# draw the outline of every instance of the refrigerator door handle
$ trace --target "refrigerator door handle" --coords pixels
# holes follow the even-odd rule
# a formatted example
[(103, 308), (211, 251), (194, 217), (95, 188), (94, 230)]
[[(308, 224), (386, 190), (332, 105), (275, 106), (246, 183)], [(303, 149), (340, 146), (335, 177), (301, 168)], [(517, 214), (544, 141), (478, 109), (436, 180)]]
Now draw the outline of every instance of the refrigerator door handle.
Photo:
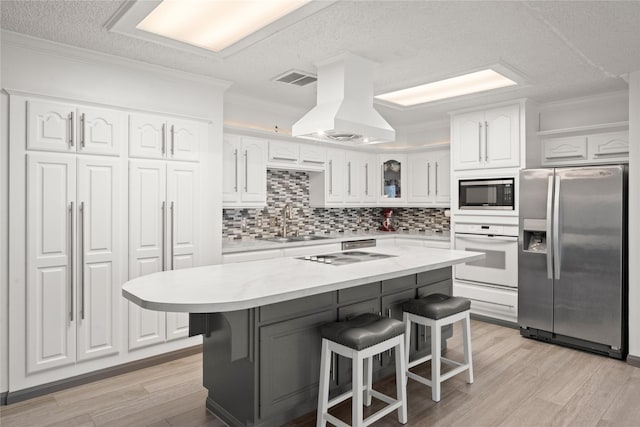
[[(553, 191), (553, 185), (554, 177), (549, 175), (548, 182), (547, 204), (546, 227), (547, 242), (549, 242), (553, 235), (552, 225)], [(547, 279), (553, 279), (553, 250), (552, 245), (548, 245), (547, 250)]]
[(560, 243), (560, 209), (559, 205), (560, 201), (560, 185), (561, 181), (560, 176), (556, 176), (555, 181), (555, 187), (553, 208), (554, 210), (553, 217), (554, 221), (553, 226), (553, 245), (554, 267), (554, 275), (556, 280), (560, 279), (561, 262)]

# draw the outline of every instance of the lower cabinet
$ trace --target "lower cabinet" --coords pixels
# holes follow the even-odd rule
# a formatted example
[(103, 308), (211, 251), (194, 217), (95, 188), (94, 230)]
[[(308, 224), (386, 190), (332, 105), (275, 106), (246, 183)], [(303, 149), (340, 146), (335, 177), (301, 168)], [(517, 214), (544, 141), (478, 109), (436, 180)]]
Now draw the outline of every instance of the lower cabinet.
[[(204, 333), (204, 386), (208, 389), (207, 408), (230, 425), (279, 425), (316, 409), (321, 351), (320, 326), (338, 320), (345, 320), (363, 313), (379, 313), (401, 320), (403, 315), (402, 303), (418, 296), (435, 292), (451, 294), (451, 267), (359, 286), (237, 312), (191, 315), (191, 335)], [(351, 360), (335, 355), (331, 365), (331, 395), (335, 396), (351, 387)], [(392, 374), (395, 370), (393, 352), (382, 354), (374, 359), (374, 381)], [(417, 335), (414, 330), (411, 354), (428, 354), (429, 348), (415, 343)], [(446, 339), (451, 336), (451, 332), (443, 334)]]

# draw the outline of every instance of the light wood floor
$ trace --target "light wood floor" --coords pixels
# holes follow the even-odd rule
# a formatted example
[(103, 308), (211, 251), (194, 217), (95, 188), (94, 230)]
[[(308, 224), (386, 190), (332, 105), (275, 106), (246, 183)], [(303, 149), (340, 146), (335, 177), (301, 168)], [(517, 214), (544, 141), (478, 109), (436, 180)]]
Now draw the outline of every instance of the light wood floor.
[[(430, 400), (430, 389), (414, 381), (408, 383), (409, 426), (599, 426), (640, 426), (640, 370), (623, 362), (522, 338), (516, 330), (472, 320), (472, 338), (475, 378), (474, 385), (465, 384), (464, 373), (444, 383), (442, 399), (438, 405)], [(206, 390), (201, 386), (201, 354), (178, 360), (0, 408), (0, 423), (1, 427), (26, 426), (219, 426), (225, 425), (205, 411)], [(448, 358), (461, 357), (460, 331), (456, 328), (454, 337), (449, 342)], [(331, 412), (350, 423), (350, 400)], [(297, 427), (315, 426), (315, 413), (288, 424)], [(381, 426), (400, 426), (394, 412), (375, 424)], [(381, 391), (393, 395), (395, 388), (393, 381), (389, 380), (377, 385)]]

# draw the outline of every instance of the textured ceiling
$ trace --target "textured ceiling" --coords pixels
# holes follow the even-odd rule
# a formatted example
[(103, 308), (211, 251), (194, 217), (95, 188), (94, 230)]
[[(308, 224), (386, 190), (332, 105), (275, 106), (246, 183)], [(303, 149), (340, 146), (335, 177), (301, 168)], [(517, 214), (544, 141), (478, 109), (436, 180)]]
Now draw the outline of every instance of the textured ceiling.
[(447, 1), (339, 1), (311, 16), (227, 58), (217, 59), (198, 55), (108, 32), (104, 26), (123, 1), (13, 1), (1, 0), (1, 28), (58, 42), (233, 81), (232, 92), (307, 110), (314, 104), (316, 86), (292, 87), (270, 81), (274, 76), (292, 68), (315, 72), (314, 63), (346, 50), (379, 62), (373, 93), (379, 93), (476, 69), (484, 65), (501, 62), (521, 72), (530, 81), (528, 85), (487, 94), (426, 105), (407, 110), (398, 110), (379, 105), (377, 109), (396, 127), (446, 119), (446, 112), (460, 108), (524, 97), (546, 102), (627, 88), (620, 75), (640, 68), (640, 1), (461, 2)]

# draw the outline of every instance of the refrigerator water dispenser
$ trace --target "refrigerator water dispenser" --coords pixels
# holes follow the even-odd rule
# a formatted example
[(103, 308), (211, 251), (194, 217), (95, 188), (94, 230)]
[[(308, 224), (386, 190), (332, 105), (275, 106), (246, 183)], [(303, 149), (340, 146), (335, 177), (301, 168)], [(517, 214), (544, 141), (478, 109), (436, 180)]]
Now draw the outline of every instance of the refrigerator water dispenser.
[(528, 219), (524, 219), (523, 236), (523, 250), (527, 252), (547, 254), (547, 243), (546, 220)]

